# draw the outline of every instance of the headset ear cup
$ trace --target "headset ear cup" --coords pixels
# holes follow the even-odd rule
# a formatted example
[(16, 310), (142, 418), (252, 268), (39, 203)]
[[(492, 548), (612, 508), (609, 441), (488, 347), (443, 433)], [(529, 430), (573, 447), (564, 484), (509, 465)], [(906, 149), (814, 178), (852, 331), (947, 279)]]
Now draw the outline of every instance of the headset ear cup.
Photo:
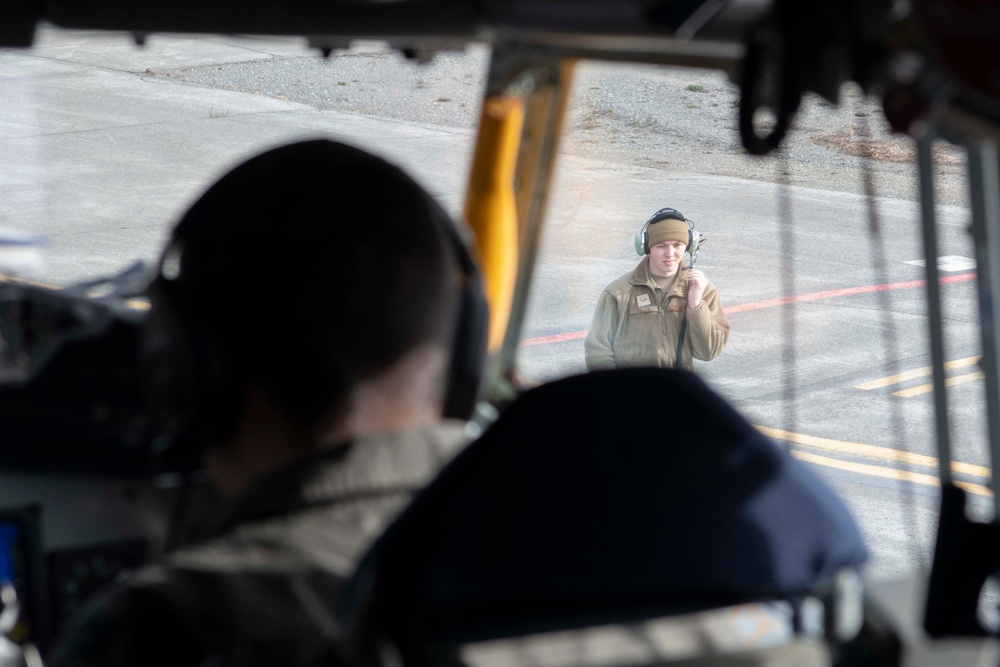
[(447, 373), (442, 413), (444, 417), (468, 420), (472, 418), (481, 393), (487, 367), (490, 313), (481, 272), (464, 233), (468, 232), (468, 227), (462, 227), (440, 208), (440, 215), (435, 218), (461, 274), (461, 286), (456, 323)]
[(688, 246), (686, 252), (693, 253), (697, 251), (701, 239), (701, 235), (690, 220), (688, 220), (689, 232), (689, 237)]
[(480, 394), (488, 352), (489, 308), (477, 273), (471, 273), (466, 276), (460, 298), (460, 306), (448, 373), (443, 415), (448, 418), (471, 419)]
[(649, 254), (648, 241), (648, 233), (644, 230), (639, 232), (635, 235), (634, 242), (635, 250), (638, 255), (644, 255)]

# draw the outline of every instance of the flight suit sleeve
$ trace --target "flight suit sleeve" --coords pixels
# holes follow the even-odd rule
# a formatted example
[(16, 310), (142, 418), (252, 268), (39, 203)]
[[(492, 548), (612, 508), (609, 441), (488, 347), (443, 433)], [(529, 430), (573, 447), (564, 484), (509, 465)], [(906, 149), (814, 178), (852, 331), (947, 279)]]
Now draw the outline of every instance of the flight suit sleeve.
[(689, 337), (694, 358), (704, 361), (709, 361), (720, 355), (727, 343), (730, 332), (730, 325), (724, 313), (717, 289), (710, 283), (702, 298), (702, 306), (696, 310), (688, 309), (686, 313), (688, 320)]
[(589, 371), (612, 369), (617, 368), (613, 351), (614, 336), (618, 326), (619, 312), (617, 301), (611, 293), (605, 290), (600, 297), (592, 319), (591, 327), (584, 341), (586, 366)]

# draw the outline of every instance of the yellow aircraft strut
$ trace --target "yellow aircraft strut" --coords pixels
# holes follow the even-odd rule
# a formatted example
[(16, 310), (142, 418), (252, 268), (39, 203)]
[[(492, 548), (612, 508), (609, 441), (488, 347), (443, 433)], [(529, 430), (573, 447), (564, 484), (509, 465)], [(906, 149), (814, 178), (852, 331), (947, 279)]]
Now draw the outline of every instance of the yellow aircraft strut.
[(516, 280), (518, 261), (518, 225), (515, 186), (515, 173), (525, 113), (525, 101), (518, 95), (487, 96), (484, 100), (467, 195), (465, 213), (467, 221), (476, 235), (476, 247), (484, 277), (484, 286), (490, 307), (489, 349), (494, 352), (501, 346), (508, 323)]
[(487, 296), (491, 310), (489, 348), (498, 363), (495, 369), (502, 375), (512, 368), (526, 303), (560, 136), (574, 61), (531, 49), (506, 52), (501, 45), (494, 52), (487, 94), (484, 100), (466, 202), (466, 217), (476, 236), (476, 247), (483, 272)]

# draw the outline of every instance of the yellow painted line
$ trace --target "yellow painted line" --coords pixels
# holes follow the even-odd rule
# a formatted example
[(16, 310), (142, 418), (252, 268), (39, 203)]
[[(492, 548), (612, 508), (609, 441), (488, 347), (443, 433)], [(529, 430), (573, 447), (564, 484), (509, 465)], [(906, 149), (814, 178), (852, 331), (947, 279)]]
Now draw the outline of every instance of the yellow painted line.
[[(882, 388), (917, 378), (932, 375), (932, 367), (929, 366), (904, 372), (856, 385), (855, 388), (867, 391)], [(949, 370), (966, 367), (977, 364), (981, 356), (980, 355), (949, 361), (944, 364), (945, 370)]]
[(57, 290), (61, 289), (60, 287), (53, 285), (30, 280), (4, 274), (0, 274), (0, 282), (22, 284), (46, 289)]
[[(940, 480), (935, 476), (890, 468), (844, 461), (793, 450), (791, 455), (799, 459), (813, 464), (876, 477), (896, 480), (936, 487), (940, 486)], [(992, 490), (982, 485), (959, 481), (955, 481), (955, 485), (960, 487), (971, 493), (982, 496), (992, 497)]]
[(130, 299), (125, 302), (128, 307), (133, 309), (140, 310), (150, 310), (150, 305), (149, 301), (141, 299)]
[[(934, 385), (929, 383), (898, 391), (892, 393), (893, 396), (907, 398), (932, 392)], [(975, 372), (947, 378), (944, 386), (949, 387), (979, 380), (983, 378), (984, 374), (979, 371)]]
[[(767, 436), (787, 442), (832, 452), (883, 462), (894, 462), (938, 469), (939, 463), (938, 458), (874, 445), (835, 440), (800, 434), (758, 425), (756, 428)], [(987, 479), (991, 478), (991, 469), (985, 466), (953, 461), (951, 465), (953, 473), (970, 475)]]
[[(0, 274), (0, 283), (9, 283), (20, 284), (58, 291), (62, 289), (58, 286), (30, 280), (4, 274)], [(148, 300), (138, 298), (125, 301), (126, 306), (132, 309), (139, 310), (149, 310), (150, 306)]]

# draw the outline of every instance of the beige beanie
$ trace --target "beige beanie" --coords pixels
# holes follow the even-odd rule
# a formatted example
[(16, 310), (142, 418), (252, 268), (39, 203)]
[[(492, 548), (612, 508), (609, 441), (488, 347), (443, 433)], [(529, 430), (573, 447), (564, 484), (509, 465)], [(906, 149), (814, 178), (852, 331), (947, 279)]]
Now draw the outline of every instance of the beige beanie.
[(686, 221), (668, 218), (649, 225), (647, 230), (648, 236), (648, 247), (651, 248), (656, 245), (668, 241), (678, 241), (687, 245), (689, 242), (689, 227)]

